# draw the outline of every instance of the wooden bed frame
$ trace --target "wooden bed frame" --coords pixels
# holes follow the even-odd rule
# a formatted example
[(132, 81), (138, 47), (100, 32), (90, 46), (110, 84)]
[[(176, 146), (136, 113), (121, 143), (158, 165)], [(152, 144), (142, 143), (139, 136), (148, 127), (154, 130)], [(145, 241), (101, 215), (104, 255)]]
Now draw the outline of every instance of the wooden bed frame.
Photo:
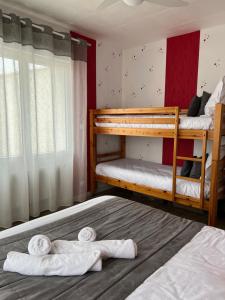
[[(143, 108), (109, 109), (104, 109), (90, 110), (90, 180), (92, 193), (95, 193), (97, 181), (159, 198), (208, 211), (208, 224), (214, 226), (216, 223), (218, 199), (224, 198), (225, 192), (225, 182), (224, 178), (225, 158), (220, 161), (220, 149), (222, 136), (225, 136), (225, 105), (221, 104), (217, 104), (215, 109), (214, 122), (214, 130), (195, 130), (179, 129), (179, 114), (186, 114), (187, 110), (180, 110), (179, 107)], [(143, 136), (150, 137), (171, 138), (174, 140), (173, 159), (173, 176), (172, 191), (170, 192), (120, 180), (114, 178), (97, 175), (95, 171), (98, 160), (108, 161), (121, 158), (125, 158), (126, 152), (126, 136)], [(177, 149), (178, 139), (202, 140), (202, 159), (197, 158), (177, 156)], [(98, 134), (111, 135), (116, 135), (120, 136), (120, 150), (115, 152), (97, 154), (96, 148), (96, 137)], [(188, 177), (183, 177), (176, 174), (177, 160), (182, 160), (199, 161), (202, 163), (200, 180)], [(176, 180), (177, 178), (200, 183), (200, 198), (186, 196), (176, 193)], [(210, 199), (204, 199), (205, 171), (207, 140), (213, 140), (211, 175)], [(127, 128), (119, 128), (99, 127), (95, 126), (96, 121), (97, 123), (144, 124), (173, 124), (175, 128), (171, 129)], [(127, 115), (168, 115), (168, 117), (158, 118), (140, 118), (131, 116), (122, 118)], [(108, 116), (98, 117), (102, 115)]]

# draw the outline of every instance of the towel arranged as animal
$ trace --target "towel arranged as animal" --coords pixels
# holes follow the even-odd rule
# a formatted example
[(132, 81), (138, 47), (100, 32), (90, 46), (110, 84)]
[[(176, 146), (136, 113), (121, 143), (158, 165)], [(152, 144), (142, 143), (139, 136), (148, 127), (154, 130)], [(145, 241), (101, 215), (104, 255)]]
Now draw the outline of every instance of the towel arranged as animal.
[(46, 235), (37, 235), (31, 238), (28, 244), (28, 254), (13, 251), (9, 252), (3, 266), (4, 271), (16, 272), (23, 275), (42, 276), (51, 276), (55, 275), (60, 276), (66, 276), (83, 275), (89, 271), (102, 271), (102, 259), (111, 258), (117, 258), (134, 259), (137, 255), (137, 245), (132, 239), (124, 240), (108, 240), (96, 241), (96, 233), (94, 229), (90, 227), (85, 227), (78, 233), (78, 241), (74, 241), (56, 240), (52, 242), (50, 240)]

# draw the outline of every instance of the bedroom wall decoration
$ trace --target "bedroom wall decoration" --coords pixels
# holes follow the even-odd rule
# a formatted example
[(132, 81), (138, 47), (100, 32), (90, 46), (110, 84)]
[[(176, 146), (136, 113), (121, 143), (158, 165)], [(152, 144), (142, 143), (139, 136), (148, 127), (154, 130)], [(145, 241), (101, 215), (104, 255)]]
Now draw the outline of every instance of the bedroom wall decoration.
[[(143, 45), (130, 49), (125, 49), (123, 52), (122, 101), (122, 107), (139, 107), (160, 106), (164, 106), (165, 69), (166, 59), (166, 41), (165, 40)], [(138, 144), (137, 142), (137, 138), (133, 137), (127, 137), (127, 157), (146, 160), (149, 160), (162, 163), (162, 140), (160, 139), (138, 138)]]

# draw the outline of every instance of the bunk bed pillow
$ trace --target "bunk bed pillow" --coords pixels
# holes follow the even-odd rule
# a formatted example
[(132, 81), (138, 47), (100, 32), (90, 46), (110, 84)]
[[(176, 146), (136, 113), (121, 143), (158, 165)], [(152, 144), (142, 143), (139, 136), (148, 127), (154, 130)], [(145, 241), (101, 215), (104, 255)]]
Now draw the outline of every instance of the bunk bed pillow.
[(200, 101), (200, 107), (198, 112), (197, 115), (200, 116), (205, 114), (205, 107), (208, 101), (211, 96), (211, 94), (205, 91), (203, 91), (203, 94)]
[(191, 117), (197, 116), (201, 105), (201, 97), (195, 96), (193, 97), (188, 109), (187, 116), (193, 116)]
[[(190, 175), (189, 177), (199, 179), (201, 176), (201, 169), (202, 163), (197, 161), (195, 161), (194, 163), (193, 161), (193, 166), (191, 170)], [(206, 161), (207, 163), (208, 156), (209, 156), (207, 152), (206, 157)], [(201, 159), (203, 157), (197, 157)]]
[(224, 78), (220, 80), (215, 89), (213, 93), (209, 99), (205, 107), (205, 115), (209, 116), (213, 116), (214, 115), (215, 107), (217, 103), (224, 103), (225, 105), (225, 77), (222, 77)]
[(189, 177), (191, 171), (193, 166), (193, 161), (184, 161), (183, 164), (180, 175), (185, 177)]

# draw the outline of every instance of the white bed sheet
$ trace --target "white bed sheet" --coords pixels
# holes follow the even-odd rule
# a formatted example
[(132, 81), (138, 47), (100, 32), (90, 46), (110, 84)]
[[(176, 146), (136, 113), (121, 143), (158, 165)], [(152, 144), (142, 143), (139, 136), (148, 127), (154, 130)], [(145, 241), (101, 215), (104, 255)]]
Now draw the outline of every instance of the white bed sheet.
[[(212, 117), (211, 117), (203, 115), (202, 116), (196, 117), (180, 116), (180, 121), (179, 128), (182, 129), (206, 130), (212, 129), (213, 127), (213, 121)], [(95, 125), (98, 127), (106, 127), (111, 128), (109, 127), (118, 128), (155, 128), (168, 129), (172, 129), (176, 126), (172, 124), (132, 124), (110, 123), (97, 123), (96, 121)], [(100, 118), (108, 118), (106, 117), (115, 118), (125, 118), (123, 119), (130, 118), (174, 118), (174, 116), (158, 115), (147, 115), (149, 116), (143, 115), (101, 115), (97, 117)]]
[(84, 202), (73, 206), (54, 213), (35, 219), (8, 229), (1, 231), (0, 232), (0, 239), (1, 239), (21, 233), (29, 230), (34, 229), (69, 216), (77, 213), (95, 205), (101, 203), (105, 201), (109, 201), (114, 198), (116, 197), (114, 196), (101, 196)]
[[(163, 165), (158, 163), (150, 162), (141, 160), (133, 159), (125, 158), (127, 159), (120, 159), (103, 163), (99, 163), (96, 167), (96, 173), (99, 175), (106, 176), (117, 179), (150, 187), (158, 189), (162, 189), (168, 191), (172, 191), (172, 166)], [(177, 179), (176, 191), (180, 194), (197, 198), (201, 197), (200, 196), (200, 183), (187, 181), (182, 179)], [(205, 185), (205, 197), (208, 198), (210, 190), (210, 182), (206, 180)], [(177, 167), (177, 174), (180, 174), (181, 167)]]
[(163, 266), (148, 278), (126, 299), (129, 300), (175, 300), (179, 299), (186, 300), (225, 300), (225, 231), (223, 230), (207, 226), (205, 226), (199, 233), (174, 256)]

